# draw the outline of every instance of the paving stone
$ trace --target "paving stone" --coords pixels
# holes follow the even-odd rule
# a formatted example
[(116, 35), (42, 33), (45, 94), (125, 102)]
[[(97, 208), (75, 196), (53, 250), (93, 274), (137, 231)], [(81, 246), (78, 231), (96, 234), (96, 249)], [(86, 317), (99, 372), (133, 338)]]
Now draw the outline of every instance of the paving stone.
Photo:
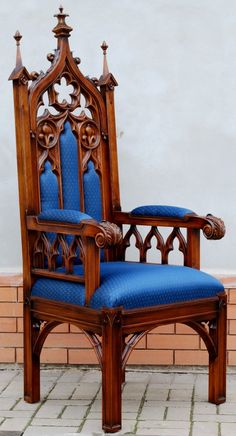
[(58, 382), (48, 396), (48, 399), (69, 399), (72, 395), (75, 390), (76, 386), (75, 387), (74, 383), (64, 383)]
[[(40, 407), (41, 403), (28, 403), (22, 399), (21, 400), (17, 402), (13, 409), (14, 410), (25, 411), (34, 411), (38, 409)], [(5, 399), (4, 399), (5, 401), (7, 400)], [(1, 402), (1, 398), (0, 400)]]
[[(0, 411), (9, 410), (16, 404), (16, 399), (14, 398), (0, 398)], [(1, 416), (3, 414), (1, 413), (0, 413)]]
[(9, 418), (5, 419), (3, 423), (1, 424), (0, 429), (1, 431), (5, 430), (18, 431), (22, 431), (27, 425), (29, 420), (30, 419), (21, 417), (23, 418), (17, 417), (19, 418)]
[(126, 383), (131, 382), (143, 383), (147, 384), (149, 381), (151, 377), (150, 373), (141, 371), (129, 372), (131, 371), (126, 371), (125, 380), (126, 378)]
[(36, 417), (37, 418), (58, 418), (58, 417), (62, 412), (64, 408), (64, 404), (60, 403), (59, 404), (49, 400), (50, 401), (46, 401), (37, 412)]
[(195, 382), (197, 378), (197, 374), (190, 373), (186, 374), (187, 373), (179, 374), (179, 373), (174, 375), (173, 384), (177, 384), (183, 386), (181, 385), (188, 384), (193, 385)]
[(195, 414), (216, 414), (217, 412), (217, 408), (215, 404), (208, 403), (204, 402), (202, 402), (196, 403), (195, 401), (193, 410)]
[(157, 408), (153, 407), (144, 407), (141, 412), (141, 413), (139, 417), (140, 420), (161, 420), (164, 418), (164, 414), (166, 409), (165, 407), (161, 407)]
[(138, 429), (146, 429), (150, 428), (161, 429), (180, 429), (189, 430), (190, 428), (190, 422), (184, 420), (180, 422), (180, 421), (170, 421), (154, 420), (150, 421), (152, 422), (146, 421), (139, 421), (138, 424)]
[(137, 400), (141, 399), (143, 396), (146, 388), (146, 384), (144, 383), (140, 383), (130, 382), (125, 385), (122, 395), (123, 399), (127, 399), (132, 400), (132, 399)]
[[(219, 414), (234, 414), (235, 416), (236, 412), (236, 403), (229, 403), (227, 400), (227, 402), (220, 405), (219, 404), (218, 411), (219, 409)], [(235, 420), (236, 422), (236, 419)]]
[(87, 370), (89, 371), (85, 371), (81, 381), (84, 383), (95, 383), (93, 382), (101, 383), (101, 371), (99, 370)]
[(160, 385), (154, 384), (150, 384), (152, 385), (149, 385), (145, 396), (146, 400), (167, 400), (169, 393), (169, 389), (167, 388), (163, 388), (163, 385), (161, 389), (160, 390)]
[(62, 418), (65, 419), (65, 418), (70, 419), (78, 419), (83, 418), (87, 410), (87, 407), (83, 406), (80, 406), (79, 408), (76, 406), (67, 406), (64, 411), (62, 415)]
[(186, 406), (188, 407), (177, 407), (179, 408), (172, 407), (168, 407), (166, 420), (176, 421), (181, 421), (184, 419), (190, 420), (190, 405)]
[(13, 381), (9, 383), (9, 384), (3, 392), (1, 392), (1, 397), (4, 398), (17, 398), (15, 399), (22, 398), (23, 396), (23, 385), (22, 381), (14, 381), (13, 379)]
[(97, 393), (100, 387), (100, 383), (96, 382), (90, 383), (86, 383), (82, 382), (84, 383), (79, 383), (74, 392), (72, 396), (72, 399), (93, 399)]
[[(101, 427), (102, 425), (100, 420), (86, 420), (81, 432), (81, 434), (85, 435), (86, 434), (91, 436), (91, 432), (93, 435), (93, 432), (101, 432), (102, 428)], [(114, 433), (117, 435), (125, 434), (128, 432), (133, 432), (135, 427), (136, 421), (134, 420), (126, 420), (122, 422), (122, 429), (120, 432)], [(106, 435), (107, 436), (109, 433), (106, 434)]]
[(23, 433), (22, 432), (14, 431), (0, 431), (0, 436), (23, 436)]
[(66, 370), (60, 377), (58, 381), (60, 382), (58, 383), (69, 383), (67, 382), (75, 383), (75, 388), (76, 386), (76, 384), (81, 380), (84, 375), (84, 371), (82, 371), (75, 369), (68, 369), (70, 370)]
[(218, 415), (209, 415), (211, 414), (206, 415), (200, 414), (202, 415), (197, 414), (193, 414), (193, 421), (216, 422), (236, 422), (236, 418), (235, 415), (228, 414), (222, 415), (224, 414)]
[(221, 426), (221, 436), (235, 436), (236, 434), (236, 422), (232, 423), (222, 423)]
[(31, 426), (49, 426), (63, 427), (78, 427), (80, 426), (82, 421), (79, 419), (65, 419), (63, 418), (57, 419), (41, 418), (43, 419), (38, 418), (34, 418), (31, 423)]
[(192, 389), (185, 389), (181, 390), (175, 389), (171, 389), (169, 395), (169, 399), (172, 400), (178, 400), (183, 401), (190, 402), (192, 397)]
[(163, 373), (159, 372), (161, 373), (152, 373), (150, 377), (150, 384), (159, 384), (163, 385), (163, 384), (167, 385), (171, 385), (173, 383), (174, 377), (175, 376), (173, 372), (167, 373)]
[(39, 427), (33, 426), (29, 426), (24, 433), (24, 436), (56, 436), (60, 435), (67, 436), (78, 436), (77, 429), (76, 427), (69, 427), (71, 428), (65, 427), (55, 427), (43, 426)]
[(219, 425), (217, 422), (195, 422), (193, 423), (192, 432), (192, 436), (200, 436), (204, 435), (211, 436), (216, 436), (218, 435)]

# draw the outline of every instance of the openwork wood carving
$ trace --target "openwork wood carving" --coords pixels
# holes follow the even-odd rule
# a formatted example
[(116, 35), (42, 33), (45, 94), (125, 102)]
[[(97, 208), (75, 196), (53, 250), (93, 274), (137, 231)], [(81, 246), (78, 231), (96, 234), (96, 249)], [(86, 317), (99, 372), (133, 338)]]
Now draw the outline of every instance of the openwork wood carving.
[(161, 254), (161, 264), (168, 264), (168, 257), (170, 252), (174, 250), (174, 240), (177, 239), (179, 243), (179, 250), (183, 255), (183, 263), (186, 264), (187, 258), (187, 243), (180, 229), (175, 227), (173, 229), (168, 237), (165, 241), (159, 230), (156, 226), (152, 226), (150, 230), (143, 241), (143, 239), (136, 225), (131, 225), (129, 229), (125, 235), (123, 239), (123, 258), (125, 258), (125, 254), (126, 250), (130, 245), (130, 240), (133, 235), (135, 238), (135, 246), (139, 251), (140, 262), (147, 262), (147, 253), (152, 247), (152, 240), (154, 239), (156, 243), (156, 248)]

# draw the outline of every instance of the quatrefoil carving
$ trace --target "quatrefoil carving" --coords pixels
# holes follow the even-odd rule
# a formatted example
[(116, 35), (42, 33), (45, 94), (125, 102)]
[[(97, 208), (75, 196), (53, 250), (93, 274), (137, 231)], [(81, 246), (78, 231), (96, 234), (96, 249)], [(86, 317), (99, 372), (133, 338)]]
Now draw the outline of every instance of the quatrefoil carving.
[(91, 120), (87, 121), (86, 119), (81, 125), (80, 132), (81, 142), (83, 146), (87, 149), (91, 150), (95, 148), (99, 145), (100, 141), (100, 136), (98, 128), (95, 122)]

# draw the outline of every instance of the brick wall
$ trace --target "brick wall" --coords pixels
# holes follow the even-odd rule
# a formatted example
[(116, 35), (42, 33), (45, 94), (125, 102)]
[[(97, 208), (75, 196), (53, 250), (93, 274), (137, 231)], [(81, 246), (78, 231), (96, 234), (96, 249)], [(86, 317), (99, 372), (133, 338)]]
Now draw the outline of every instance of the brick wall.
[[(182, 365), (207, 365), (208, 359), (204, 344), (198, 335), (188, 327), (180, 324), (172, 325), (162, 326), (152, 331), (140, 341), (136, 348), (132, 353), (130, 357), (129, 363), (133, 364)], [(23, 309), (22, 304), (22, 281), (21, 276), (2, 276), (0, 279), (0, 363), (22, 363), (23, 359), (23, 340), (22, 333), (23, 329), (22, 316)], [(96, 356), (87, 338), (75, 327), (64, 324), (57, 327), (48, 337), (45, 343), (41, 356), (41, 363), (74, 364), (93, 364), (97, 363)], [(236, 365), (236, 279), (223, 279), (228, 292), (228, 350), (227, 354), (228, 364), (232, 365)]]

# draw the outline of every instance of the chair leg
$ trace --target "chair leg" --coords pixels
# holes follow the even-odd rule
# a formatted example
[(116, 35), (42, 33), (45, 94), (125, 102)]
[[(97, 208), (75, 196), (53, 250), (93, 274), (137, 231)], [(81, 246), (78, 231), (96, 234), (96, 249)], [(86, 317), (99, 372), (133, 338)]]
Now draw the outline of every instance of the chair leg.
[(121, 395), (122, 373), (122, 336), (121, 315), (121, 311), (113, 310), (103, 310), (103, 317), (102, 348), (102, 417), (103, 423), (102, 427), (105, 432), (114, 433), (121, 429)]
[(217, 354), (215, 358), (210, 358), (209, 365), (209, 402), (216, 404), (220, 404), (226, 401), (226, 346), (227, 324), (227, 310), (226, 301), (223, 297), (219, 303), (219, 313), (215, 325), (210, 327), (210, 333), (216, 346)]
[(24, 308), (24, 398), (26, 402), (33, 403), (40, 401), (40, 360), (39, 356), (33, 352), (33, 348), (35, 340), (35, 336), (37, 335), (36, 331), (38, 328), (33, 325), (33, 321), (31, 316), (30, 307), (29, 305), (25, 305)]

